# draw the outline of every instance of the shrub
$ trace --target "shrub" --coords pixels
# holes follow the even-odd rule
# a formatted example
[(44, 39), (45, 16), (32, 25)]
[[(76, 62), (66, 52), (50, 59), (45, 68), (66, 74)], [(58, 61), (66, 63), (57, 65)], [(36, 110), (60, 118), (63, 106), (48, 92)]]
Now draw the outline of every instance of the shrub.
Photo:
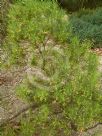
[[(11, 50), (12, 46), (15, 51), (16, 49), (17, 51), (19, 47), (21, 51), (22, 49), (20, 42), (24, 40), (30, 43), (32, 46), (33, 47), (38, 44), (42, 43), (46, 38), (52, 36), (55, 40), (59, 39), (59, 42), (64, 42), (66, 41), (66, 37), (68, 37), (68, 33), (67, 28), (68, 30), (68, 24), (66, 20), (68, 20), (63, 16), (66, 16), (65, 12), (58, 7), (57, 4), (54, 3), (50, 1), (45, 1), (47, 2), (42, 1), (30, 0), (31, 1), (23, 0), (25, 1), (18, 2), (11, 6), (11, 7), (8, 14), (8, 18), (7, 35), (7, 42), (8, 53), (10, 49), (10, 52), (8, 56), (14, 55), (15, 57), (13, 62), (18, 62), (18, 53), (14, 51), (16, 53), (13, 55), (13, 50), (11, 54)], [(21, 53), (24, 54), (24, 52)], [(16, 48), (17, 46), (17, 49)], [(12, 58), (13, 60), (13, 57)]]
[[(32, 77), (33, 77), (32, 83), (27, 76), (27, 81), (17, 89), (20, 93), (20, 97), (26, 98), (29, 101), (31, 101), (40, 105), (35, 113), (35, 114), (33, 118), (33, 128), (37, 128), (35, 130), (33, 129), (34, 134), (38, 133), (40, 135), (53, 135), (57, 136), (59, 132), (61, 135), (70, 136), (73, 131), (77, 131), (79, 132), (83, 131), (89, 126), (90, 126), (96, 122), (101, 120), (101, 97), (100, 93), (98, 89), (99, 85), (98, 84), (99, 76), (97, 72), (97, 59), (96, 55), (90, 52), (89, 53), (89, 49), (90, 43), (86, 42), (82, 44), (80, 44), (78, 40), (75, 38), (73, 38), (70, 45), (69, 46), (65, 46), (63, 50), (64, 52), (64, 57), (63, 55), (59, 55), (53, 54), (53, 58), (55, 56), (56, 61), (57, 65), (55, 68), (55, 73), (49, 77), (49, 72), (48, 74), (45, 68), (44, 70), (45, 72), (50, 79), (49, 84), (48, 83), (44, 84), (42, 77), (39, 77), (42, 79), (38, 80), (34, 77), (37, 75), (32, 73)], [(33, 64), (33, 68), (37, 67), (39, 68), (38, 62)], [(50, 54), (52, 52), (51, 49), (49, 55), (47, 52), (47, 57), (51, 57)], [(51, 74), (52, 72), (53, 67), (52, 66), (49, 70)], [(44, 66), (49, 65), (49, 67), (51, 63), (47, 62), (48, 63)], [(45, 57), (46, 56), (46, 52), (44, 52)], [(39, 54), (37, 57), (40, 59)]]
[[(49, 82), (49, 89), (45, 88), (48, 87), (48, 83), (44, 84), (41, 80), (36, 80), (36, 79), (32, 72), (32, 76), (34, 79), (32, 83), (31, 82), (27, 76), (27, 78), (26, 82), (24, 82), (16, 89), (19, 91), (18, 94), (25, 99), (25, 98), (30, 102), (32, 102), (38, 105), (38, 108), (34, 111), (29, 116), (22, 121), (24, 122), (21, 121), (20, 131), (18, 131), (17, 135), (23, 135), (30, 136), (38, 134), (38, 135), (45, 136), (51, 135), (55, 136), (59, 135), (59, 133), (62, 135), (68, 136), (72, 135), (73, 136), (72, 132), (76, 131), (77, 132), (81, 132), (88, 128), (90, 126), (94, 124), (94, 123), (102, 120), (101, 115), (101, 100), (102, 98), (100, 93), (98, 89), (99, 87), (99, 82), (98, 84), (99, 76), (97, 70), (97, 59), (96, 55), (90, 52), (89, 49), (90, 43), (86, 42), (82, 44), (81, 45), (77, 39), (78, 38), (73, 38), (70, 45), (63, 47), (64, 55), (59, 55), (53, 54), (53, 58), (55, 55), (57, 66), (55, 73), (50, 78), (45, 69), (44, 70), (47, 75), (51, 80)], [(36, 64), (31, 65), (32, 68), (38, 67), (38, 64), (34, 63)], [(48, 63), (44, 66), (49, 65), (51, 64), (47, 62)], [(42, 80), (46, 80), (44, 78), (40, 77)], [(52, 67), (51, 66), (50, 71), (51, 72), (52, 71)], [(46, 55), (45, 51), (43, 55)], [(35, 82), (39, 84), (36, 85)], [(39, 57), (39, 53), (38, 55), (38, 59)], [(49, 54), (47, 54), (48, 56), (49, 58)]]
[[(76, 37), (70, 39), (70, 44), (67, 43), (67, 39), (69, 34), (67, 28), (68, 30), (68, 20), (65, 13), (57, 7), (56, 3), (46, 2), (40, 2), (36, 0), (30, 0), (29, 2), (25, 0), (24, 3), (17, 3), (13, 5), (9, 13), (8, 32), (7, 42), (11, 41), (12, 44), (18, 43), (19, 47), (21, 46), (21, 40), (27, 40), (29, 43), (27, 48), (31, 48), (30, 57), (29, 56), (30, 61), (28, 61), (27, 77), (25, 81), (17, 88), (19, 95), (30, 102), (36, 103), (37, 107), (35, 111), (32, 110), (30, 115), (22, 121), (18, 131), (13, 135), (19, 135), (30, 136), (35, 135), (46, 136), (50, 135), (54, 136), (63, 135), (68, 136), (73, 135), (72, 132), (81, 132), (94, 123), (102, 120), (101, 115), (101, 96), (99, 90), (99, 85), (98, 81), (99, 79), (99, 75), (97, 69), (97, 59), (96, 55), (90, 52), (90, 43), (86, 41), (87, 42), (80, 43)], [(15, 50), (9, 45), (10, 52)]]
[(71, 19), (70, 25), (71, 23), (73, 33), (78, 36), (81, 41), (87, 39), (88, 39), (94, 42), (94, 47), (101, 47), (102, 41), (102, 21), (101, 17), (102, 19), (101, 11), (102, 13), (102, 8), (98, 8), (100, 9), (96, 9), (95, 11), (82, 11), (82, 14), (80, 11), (75, 17), (73, 14), (73, 17)]
[[(18, 3), (13, 6), (12, 7), (9, 11), (8, 18), (8, 36), (10, 39), (11, 40), (15, 40), (16, 42), (22, 40), (29, 40), (34, 43), (39, 41), (39, 42), (43, 40), (46, 36), (48, 33), (49, 35), (52, 34), (55, 38), (59, 38), (60, 40), (63, 38), (67, 39), (66, 38), (67, 35), (66, 28), (67, 23), (62, 26), (61, 27), (62, 23), (66, 23), (64, 20), (64, 15), (65, 15), (64, 11), (60, 11), (60, 10), (57, 5), (58, 4), (54, 4), (51, 2), (42, 2), (38, 1), (38, 2), (30, 0), (30, 2), (29, 2), (25, 0)], [(61, 33), (61, 29), (65, 29), (63, 33)], [(58, 25), (57, 27), (55, 26)], [(60, 29), (58, 28), (62, 28)], [(59, 31), (59, 35), (58, 33)], [(34, 11), (36, 12), (33, 12)]]

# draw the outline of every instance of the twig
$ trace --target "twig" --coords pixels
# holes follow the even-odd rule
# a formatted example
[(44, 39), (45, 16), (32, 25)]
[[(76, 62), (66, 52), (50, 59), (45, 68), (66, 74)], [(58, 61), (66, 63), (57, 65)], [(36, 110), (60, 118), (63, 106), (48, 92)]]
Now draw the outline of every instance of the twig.
[(5, 125), (11, 121), (16, 118), (23, 113), (32, 108), (34, 108), (34, 110), (42, 105), (34, 104), (35, 103), (28, 105), (19, 111), (15, 114), (9, 118), (5, 119), (0, 123), (0, 127), (4, 126)]
[(91, 127), (86, 128), (84, 131), (85, 132), (86, 132), (97, 127), (98, 125), (102, 125), (102, 122), (98, 122)]

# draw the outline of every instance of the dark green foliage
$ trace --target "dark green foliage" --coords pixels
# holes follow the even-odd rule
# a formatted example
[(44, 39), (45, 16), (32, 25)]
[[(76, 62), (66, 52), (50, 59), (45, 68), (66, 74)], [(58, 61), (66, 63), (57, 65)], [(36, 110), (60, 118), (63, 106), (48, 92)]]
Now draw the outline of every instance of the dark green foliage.
[(78, 36), (81, 41), (87, 39), (88, 39), (94, 42), (94, 45), (92, 46), (97, 47), (102, 47), (102, 8), (98, 8), (100, 9), (96, 9), (95, 11), (82, 11), (82, 14), (81, 11), (76, 15), (73, 15), (73, 17), (71, 19), (70, 25), (71, 23), (73, 33)]
[(61, 6), (69, 11), (74, 11), (78, 10), (82, 8), (94, 8), (98, 6), (102, 6), (102, 1), (100, 0), (58, 0), (58, 1)]

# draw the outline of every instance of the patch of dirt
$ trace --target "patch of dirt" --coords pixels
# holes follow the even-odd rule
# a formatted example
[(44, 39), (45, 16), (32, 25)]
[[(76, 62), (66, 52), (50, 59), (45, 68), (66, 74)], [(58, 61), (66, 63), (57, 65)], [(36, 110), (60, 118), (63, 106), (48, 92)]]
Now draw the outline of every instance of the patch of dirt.
[(81, 133), (83, 134), (79, 136), (102, 136), (102, 125), (98, 125), (98, 126), (94, 128), (89, 130), (87, 132)]
[(15, 92), (15, 90), (16, 86), (20, 84), (22, 81), (25, 75), (25, 68), (20, 67), (20, 68), (11, 69), (8, 71), (2, 71), (0, 74), (0, 123), (2, 123), (2, 121), (8, 118), (9, 118), (15, 114), (20, 110), (26, 106), (27, 104), (28, 106), (28, 104), (24, 102), (19, 98), (17, 96)]

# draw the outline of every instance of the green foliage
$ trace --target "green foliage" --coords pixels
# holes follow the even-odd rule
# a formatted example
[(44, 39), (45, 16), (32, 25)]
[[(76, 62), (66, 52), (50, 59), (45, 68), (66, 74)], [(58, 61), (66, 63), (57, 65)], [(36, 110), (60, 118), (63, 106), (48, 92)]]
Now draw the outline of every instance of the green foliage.
[(2, 128), (2, 130), (0, 127), (0, 136), (16, 136), (16, 134), (12, 126), (11, 125), (7, 125), (6, 128)]
[[(34, 0), (35, 1), (30, 0), (29, 2), (25, 0), (25, 1), (18, 3), (12, 6), (9, 12), (8, 17), (9, 17), (8, 24), (8, 36), (10, 39), (11, 40), (19, 41), (22, 40), (30, 40), (30, 41), (35, 43), (36, 42), (42, 42), (47, 34), (49, 35), (52, 34), (55, 38), (59, 38), (60, 40), (64, 38), (66, 38), (67, 34), (68, 33), (64, 33), (66, 28), (66, 24), (62, 26), (62, 22), (65, 23), (63, 19), (64, 15), (65, 15), (64, 11), (60, 11), (58, 7), (57, 8), (57, 4), (53, 4), (52, 2), (42, 2)], [(63, 35), (61, 32), (61, 29), (58, 29), (60, 28), (64, 29)], [(60, 37), (60, 35), (62, 36), (64, 37)], [(57, 24), (57, 28), (56, 26)]]
[[(6, 136), (13, 131), (14, 135), (29, 136), (35, 135), (46, 136), (59, 136), (57, 135), (66, 136), (71, 136), (73, 131), (81, 132), (94, 123), (102, 120), (101, 114), (102, 108), (101, 104), (102, 100), (102, 96), (99, 90), (99, 74), (97, 70), (98, 63), (97, 61), (97, 57), (94, 53), (90, 52), (90, 48), (91, 44), (87, 41), (80, 43), (76, 37), (70, 39), (70, 44), (66, 43), (69, 35), (68, 28), (68, 20), (67, 16), (64, 11), (59, 9), (56, 3), (53, 3), (49, 1), (44, 2), (43, 0), (42, 2), (35, 0), (25, 0), (22, 2), (18, 2), (11, 6), (8, 16), (8, 31), (6, 47), (10, 57), (13, 59), (13, 63), (19, 61), (19, 57), (23, 58), (22, 52), (25, 51), (24, 41), (30, 42), (27, 47), (30, 52), (31, 56), (29, 64), (27, 65), (29, 67), (27, 72), (37, 67), (40, 71), (38, 74), (43, 81), (37, 79), (35, 75), (33, 77), (33, 72), (29, 78), (29, 74), (27, 73), (27, 79), (17, 88), (18, 95), (25, 99), (38, 105), (36, 109), (29, 114), (25, 119), (21, 119), (21, 123), (18, 131), (10, 129), (10, 132), (6, 127), (3, 136)], [(51, 46), (46, 44), (47, 37), (49, 40), (53, 40), (53, 42), (50, 42)], [(23, 40), (23, 46), (21, 43)], [(53, 60), (53, 65), (51, 64)]]
[[(97, 59), (96, 55), (90, 52), (89, 51), (90, 43), (86, 42), (82, 44), (81, 45), (75, 37), (67, 48), (66, 46), (64, 51), (65, 53), (64, 59), (60, 60), (58, 72), (56, 76), (53, 80), (53, 83), (49, 91), (45, 89), (46, 90), (40, 90), (36, 88), (32, 87), (28, 85), (28, 90), (26, 85), (26, 92), (29, 92), (29, 95), (27, 95), (27, 99), (39, 104), (41, 108), (40, 107), (38, 111), (36, 111), (37, 115), (35, 113), (34, 120), (35, 121), (38, 115), (38, 117), (39, 117), (36, 122), (32, 123), (37, 127), (33, 127), (37, 129), (35, 131), (34, 129), (35, 135), (37, 130), (41, 136), (46, 135), (55, 135), (55, 136), (61, 131), (63, 135), (69, 136), (72, 130), (73, 131), (82, 131), (86, 128), (91, 125), (95, 122), (101, 120), (101, 97), (98, 89), (99, 87), (98, 82), (99, 76), (97, 72)], [(24, 97), (24, 93), (25, 87), (23, 90), (19, 88), (19, 92), (22, 92)], [(42, 109), (44, 113), (45, 111), (44, 115), (39, 113), (42, 113)], [(29, 89), (30, 87), (30, 91), (28, 91)], [(41, 107), (44, 106), (43, 108)]]
[[(23, 0), (23, 1), (15, 3), (16, 4), (12, 5), (9, 11), (8, 16), (7, 36), (7, 42), (8, 52), (10, 47), (10, 51), (12, 50), (12, 54), (11, 51), (8, 56), (11, 56), (11, 54), (13, 55), (12, 58), (12, 60), (14, 55), (15, 57), (14, 59), (15, 63), (21, 59), (17, 59), (19, 55), (22, 56), (21, 54), (16, 54), (14, 50), (22, 50), (21, 48), (20, 42), (23, 40), (29, 41), (29, 43), (31, 43), (33, 47), (41, 43), (45, 40), (46, 36), (50, 37), (50, 36), (54, 38), (55, 40), (59, 40), (59, 42), (65, 42), (67, 37), (68, 37), (68, 33), (67, 28), (68, 30), (68, 24), (64, 17), (66, 15), (64, 11), (59, 9), (59, 8), (55, 2), (47, 1), (46, 2), (42, 1), (33, 0), (27, 1), (29, 0)], [(23, 51), (22, 55), (24, 53)]]
[[(90, 43), (86, 41), (82, 44), (81, 45), (77, 39), (78, 38), (73, 38), (70, 45), (64, 47), (64, 56), (62, 56), (62, 60), (60, 57), (59, 64), (58, 62), (59, 67), (58, 71), (51, 82), (51, 85), (49, 90), (43, 89), (45, 90), (36, 88), (27, 81), (16, 90), (18, 90), (18, 94), (25, 99), (25, 98), (30, 102), (36, 103), (40, 106), (30, 113), (27, 118), (21, 120), (20, 130), (16, 133), (19, 135), (30, 136), (35, 135), (46, 136), (51, 135), (56, 136), (60, 133), (61, 135), (70, 136), (73, 131), (77, 131), (80, 132), (82, 131), (89, 126), (98, 121), (102, 121), (101, 113), (102, 109), (101, 105), (102, 97), (99, 91), (99, 86), (98, 82), (99, 78), (99, 75), (97, 71), (97, 56), (89, 51), (90, 47)], [(58, 58), (56, 59), (59, 59), (59, 55)]]
[(102, 43), (102, 13), (101, 15), (102, 11), (102, 8), (100, 8), (95, 10), (90, 11), (92, 10), (81, 11), (76, 15), (74, 15), (72, 16), (70, 24), (71, 24), (73, 33), (78, 36), (81, 41), (87, 39), (88, 39), (94, 42), (94, 45), (92, 46), (97, 47), (101, 47)]

